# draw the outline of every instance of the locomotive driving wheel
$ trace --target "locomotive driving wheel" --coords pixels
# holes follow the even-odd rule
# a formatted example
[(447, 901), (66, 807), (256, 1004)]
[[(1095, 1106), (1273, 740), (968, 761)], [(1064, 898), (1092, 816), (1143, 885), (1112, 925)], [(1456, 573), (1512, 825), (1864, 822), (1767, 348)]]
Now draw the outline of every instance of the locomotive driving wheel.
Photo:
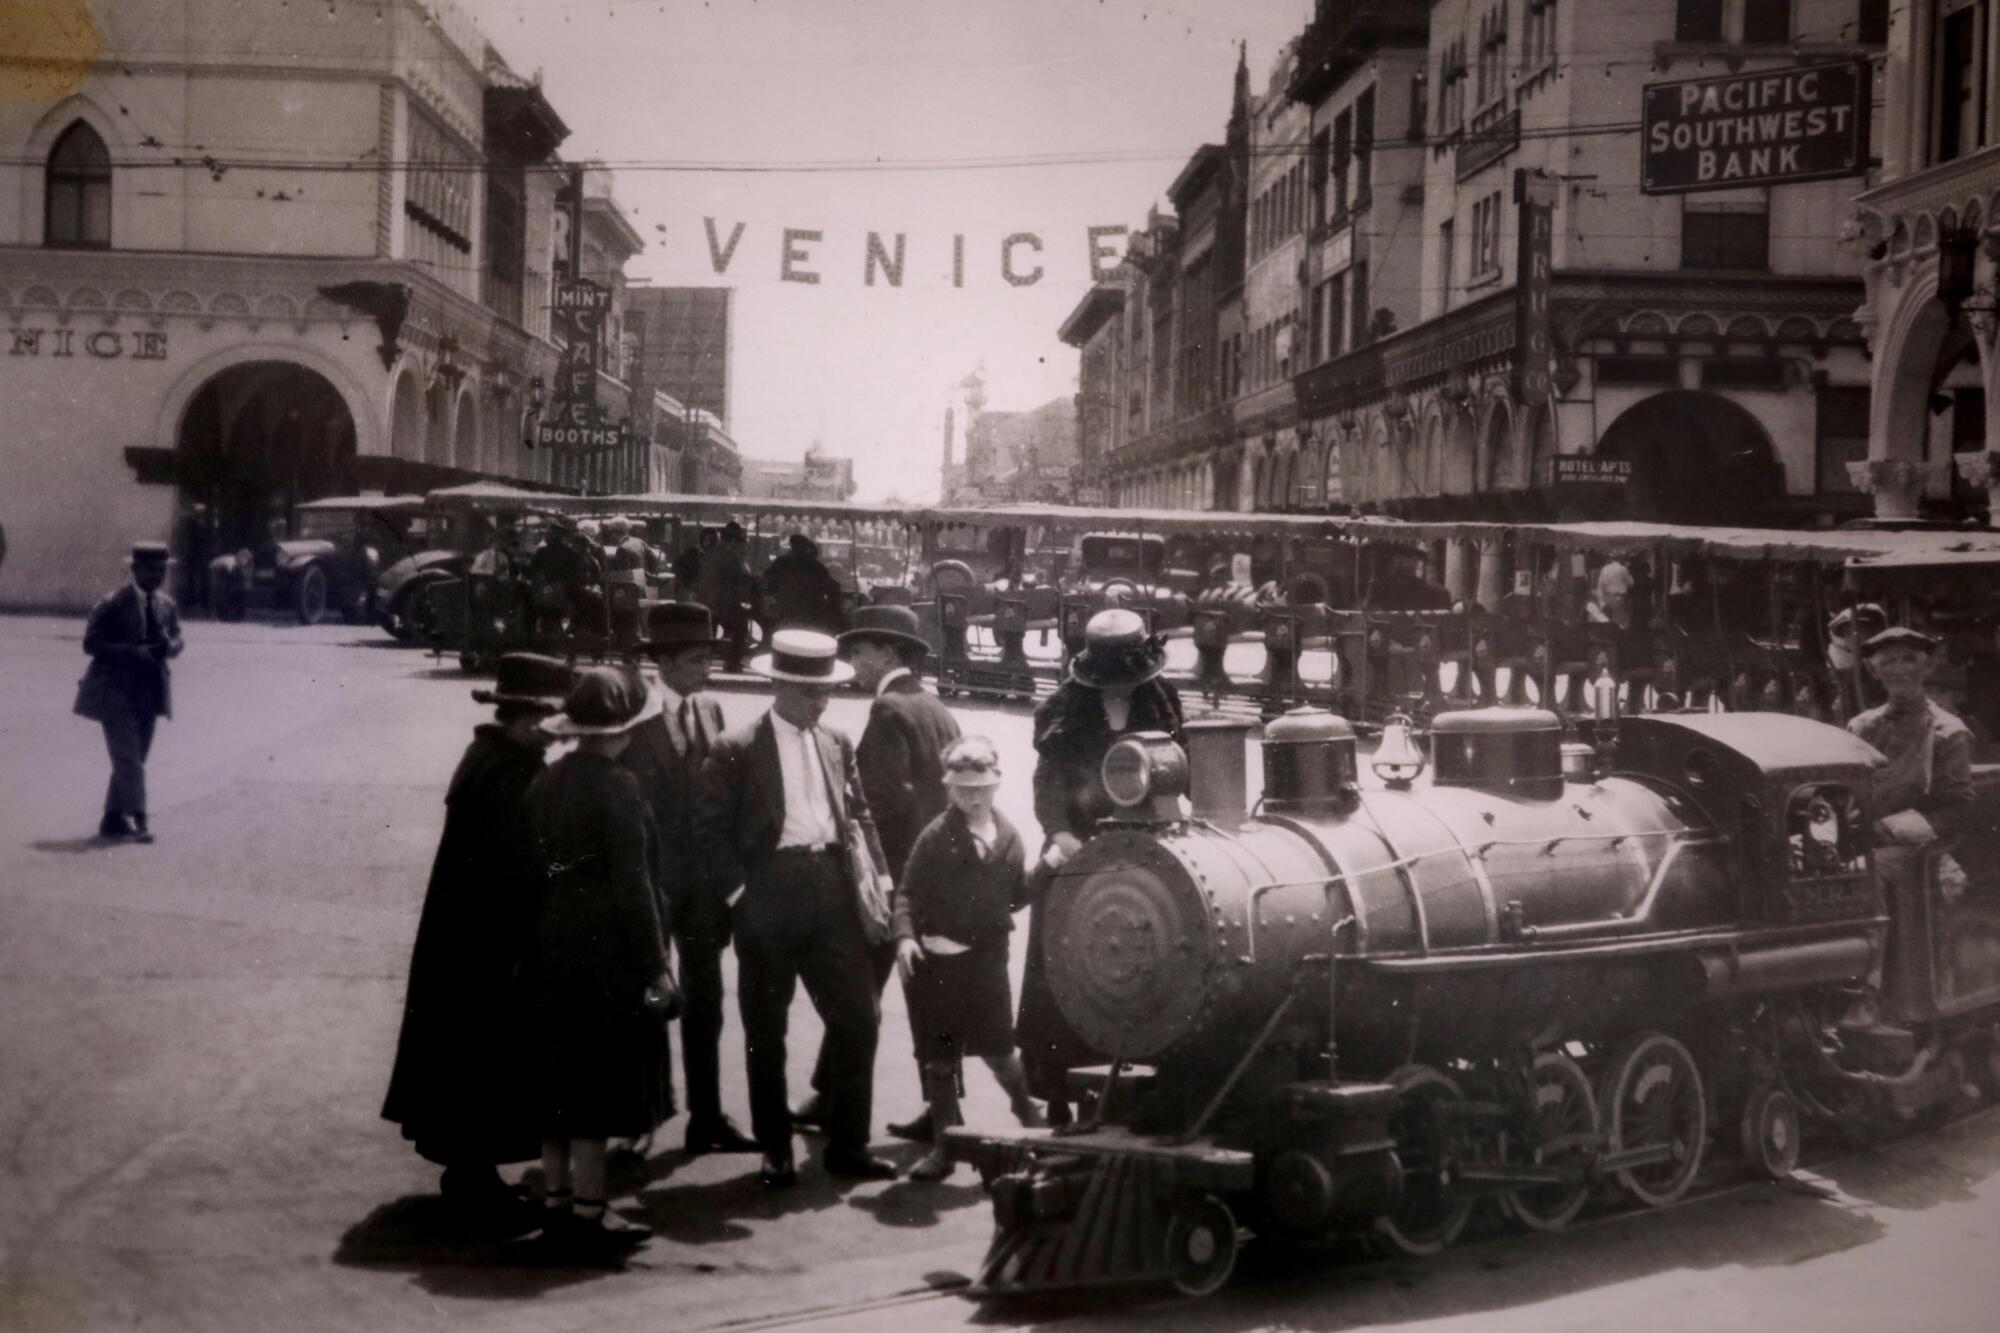
[(1633, 1037), (1617, 1051), (1606, 1070), (1600, 1102), (1606, 1125), (1607, 1152), (1614, 1158), (1634, 1151), (1657, 1150), (1660, 1160), (1617, 1169), (1619, 1184), (1643, 1203), (1657, 1207), (1676, 1201), (1692, 1186), (1706, 1148), (1707, 1101), (1697, 1064), (1684, 1044), (1663, 1032), (1646, 1032)]
[(1551, 1231), (1567, 1226), (1586, 1204), (1592, 1186), (1586, 1170), (1598, 1146), (1599, 1107), (1589, 1079), (1577, 1062), (1559, 1051), (1537, 1054), (1533, 1066), (1533, 1111), (1527, 1140), (1521, 1145), (1520, 1157), (1535, 1165), (1574, 1169), (1577, 1177), (1572, 1183), (1530, 1186), (1508, 1191), (1504, 1199), (1513, 1216), (1532, 1230)]
[(1459, 1197), (1451, 1174), (1464, 1146), (1464, 1132), (1436, 1113), (1441, 1106), (1464, 1099), (1458, 1084), (1444, 1073), (1425, 1065), (1408, 1065), (1392, 1073), (1386, 1081), (1398, 1089), (1398, 1099), (1389, 1124), (1403, 1176), (1402, 1198), (1394, 1210), (1376, 1219), (1375, 1238), (1393, 1251), (1415, 1257), (1434, 1255), (1456, 1240), (1470, 1217), (1473, 1201)]
[(1172, 1207), (1164, 1245), (1170, 1283), (1179, 1294), (1193, 1298), (1204, 1297), (1222, 1288), (1234, 1271), (1238, 1250), (1237, 1222), (1227, 1205), (1210, 1195), (1184, 1197)]

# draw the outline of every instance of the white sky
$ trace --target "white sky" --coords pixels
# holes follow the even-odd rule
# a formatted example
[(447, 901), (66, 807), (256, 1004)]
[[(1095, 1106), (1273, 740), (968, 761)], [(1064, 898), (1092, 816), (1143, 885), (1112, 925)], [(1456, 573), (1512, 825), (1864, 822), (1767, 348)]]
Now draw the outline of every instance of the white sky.
[[(1238, 40), (1247, 40), (1253, 91), (1262, 88), (1276, 51), (1309, 20), (1312, 0), (668, 0), (460, 0), (518, 71), (541, 69), (547, 96), (572, 130), (562, 155), (613, 163), (618, 197), (648, 246), (626, 271), (665, 285), (731, 285), (737, 290), (731, 428), (747, 455), (796, 459), (817, 433), (830, 453), (854, 457), (861, 498), (935, 495), (943, 413), (956, 383), (984, 361), (990, 408), (1027, 408), (1075, 390), (1076, 356), (1055, 331), (1088, 286), (1087, 226), (1140, 223), (1198, 144), (1223, 138)], [(1119, 161), (972, 170), (723, 174), (647, 169), (663, 160), (750, 163), (1006, 157), (1109, 153)], [(869, 230), (908, 235), (903, 289), (861, 283)], [(1035, 286), (1011, 287), (1000, 274), (1000, 242), (1012, 232), (1038, 233), (1045, 276)], [(822, 275), (815, 287), (779, 280), (783, 227), (822, 230), (809, 267)], [(702, 217), (715, 216), (721, 240), (746, 223), (727, 276), (714, 275)], [(966, 235), (964, 288), (951, 288), (952, 235)], [(1017, 270), (1038, 257), (1020, 247)]]

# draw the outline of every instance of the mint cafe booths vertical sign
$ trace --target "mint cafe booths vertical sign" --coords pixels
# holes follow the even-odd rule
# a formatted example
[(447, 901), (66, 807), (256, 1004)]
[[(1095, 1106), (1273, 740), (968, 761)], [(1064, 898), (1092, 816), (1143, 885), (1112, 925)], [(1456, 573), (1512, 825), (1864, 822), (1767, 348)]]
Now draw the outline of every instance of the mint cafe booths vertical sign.
[(1869, 74), (1865, 63), (1849, 62), (1785, 68), (1647, 85), (1645, 89), (1642, 128), (1642, 191), (1647, 194), (1667, 194), (1838, 178), (1862, 174), (1868, 160)]

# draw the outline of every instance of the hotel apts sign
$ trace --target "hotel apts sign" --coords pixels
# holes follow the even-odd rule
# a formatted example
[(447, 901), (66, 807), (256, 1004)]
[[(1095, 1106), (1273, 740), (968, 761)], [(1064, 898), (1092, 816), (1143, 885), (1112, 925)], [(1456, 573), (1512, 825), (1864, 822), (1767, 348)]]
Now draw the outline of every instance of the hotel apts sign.
[(1869, 78), (1867, 65), (1858, 62), (1814, 65), (1648, 85), (1644, 91), (1642, 131), (1642, 190), (1648, 194), (1667, 194), (1838, 178), (1862, 174), (1868, 162)]

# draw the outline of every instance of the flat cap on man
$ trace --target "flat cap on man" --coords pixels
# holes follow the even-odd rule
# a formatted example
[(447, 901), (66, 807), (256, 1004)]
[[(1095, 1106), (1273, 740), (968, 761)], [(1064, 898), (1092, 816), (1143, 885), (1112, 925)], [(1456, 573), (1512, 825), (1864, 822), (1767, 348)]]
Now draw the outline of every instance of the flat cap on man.
[(1863, 657), (1871, 657), (1882, 650), (1892, 647), (1907, 647), (1926, 653), (1933, 653), (1939, 648), (1939, 641), (1930, 635), (1906, 626), (1899, 626), (1886, 629), (1870, 637), (1863, 646)]

